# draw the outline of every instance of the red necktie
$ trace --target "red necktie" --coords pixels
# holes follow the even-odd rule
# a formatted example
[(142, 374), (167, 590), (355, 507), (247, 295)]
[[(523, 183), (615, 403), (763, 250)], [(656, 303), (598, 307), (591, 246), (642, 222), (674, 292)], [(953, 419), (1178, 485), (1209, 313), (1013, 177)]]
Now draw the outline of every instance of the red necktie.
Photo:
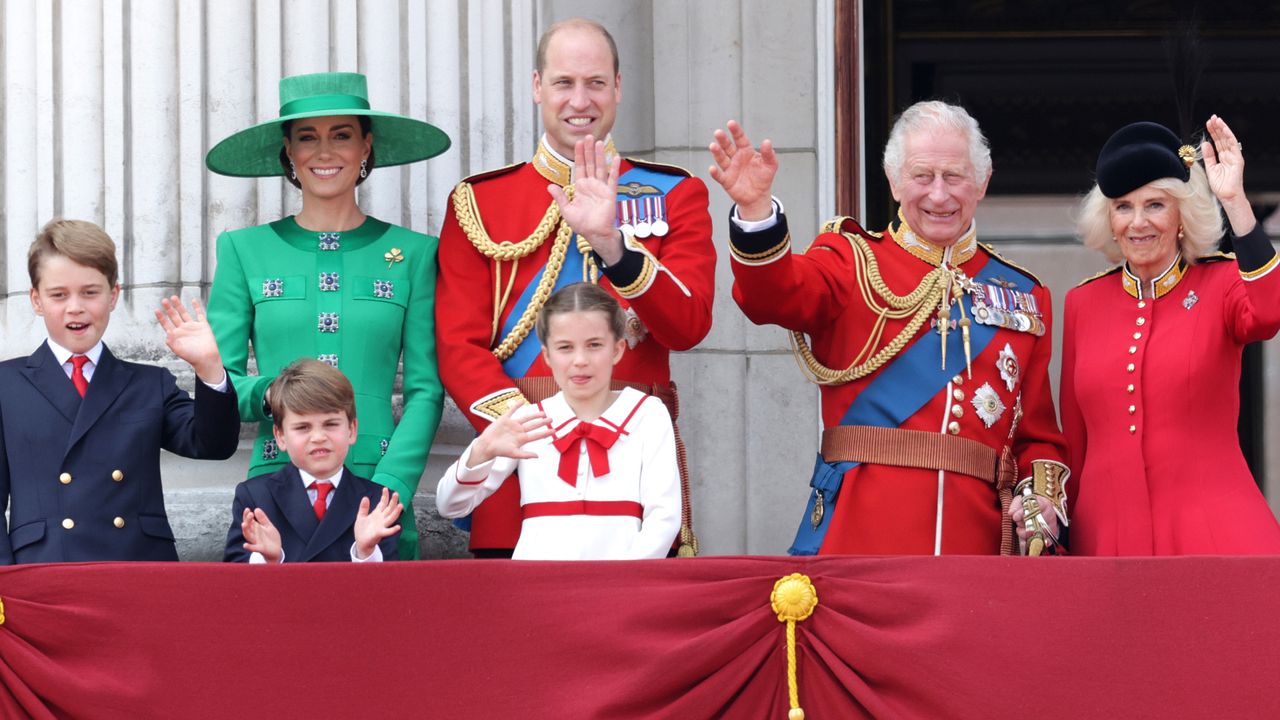
[(329, 482), (314, 482), (309, 485), (309, 488), (315, 488), (317, 495), (313, 507), (318, 520), (323, 520), (326, 510), (326, 498), (335, 486)]
[(83, 399), (87, 391), (88, 381), (84, 374), (83, 367), (89, 360), (88, 356), (80, 355), (75, 355), (70, 358), (73, 368), (71, 379), (75, 388)]
[(603, 477), (610, 472), (607, 450), (618, 440), (618, 431), (591, 423), (580, 422), (575, 428), (564, 436), (553, 441), (553, 445), (561, 454), (557, 476), (570, 485), (576, 488), (581, 443), (585, 443), (592, 471), (596, 477)]

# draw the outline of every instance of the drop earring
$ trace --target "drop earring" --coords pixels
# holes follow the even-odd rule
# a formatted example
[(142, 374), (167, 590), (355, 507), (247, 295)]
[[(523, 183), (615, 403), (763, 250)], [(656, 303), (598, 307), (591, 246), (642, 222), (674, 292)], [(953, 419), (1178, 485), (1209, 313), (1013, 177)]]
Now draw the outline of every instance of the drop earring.
[(293, 161), (291, 159), (289, 163), (290, 167), (290, 179), (297, 179), (296, 173), (296, 169)]
[(1184, 239), (1185, 235), (1184, 228), (1180, 224), (1178, 231), (1177, 236), (1179, 240)]
[(366, 178), (368, 174), (367, 167), (367, 157), (366, 159), (362, 159), (360, 169), (360, 178)]

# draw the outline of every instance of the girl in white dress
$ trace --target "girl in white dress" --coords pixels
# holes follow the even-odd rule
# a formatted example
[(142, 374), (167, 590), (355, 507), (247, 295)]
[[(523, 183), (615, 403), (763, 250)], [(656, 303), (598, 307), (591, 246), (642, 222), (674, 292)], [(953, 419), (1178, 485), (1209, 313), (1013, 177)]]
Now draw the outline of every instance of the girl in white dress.
[(562, 288), (548, 299), (538, 316), (536, 330), (559, 392), (538, 404), (513, 405), (480, 434), (440, 479), (435, 499), (441, 516), (452, 518), (467, 515), (516, 472), (521, 491), (522, 529), (513, 558), (547, 560), (665, 558), (680, 528), (680, 488), (672, 422), (662, 401), (632, 388), (611, 390), (612, 369), (626, 350), (625, 315), (615, 299), (595, 284), (579, 283)]

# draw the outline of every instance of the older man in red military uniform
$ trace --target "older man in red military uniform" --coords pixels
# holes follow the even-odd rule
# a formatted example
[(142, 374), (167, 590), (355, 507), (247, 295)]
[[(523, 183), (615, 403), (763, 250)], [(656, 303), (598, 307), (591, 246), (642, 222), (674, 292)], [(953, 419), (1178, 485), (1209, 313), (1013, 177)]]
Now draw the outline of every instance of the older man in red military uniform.
[(990, 152), (976, 122), (960, 107), (928, 101), (910, 107), (895, 124), (885, 151), (884, 169), (901, 212), (885, 232), (868, 232), (850, 218), (833, 219), (804, 254), (792, 253), (784, 213), (770, 192), (778, 161), (768, 139), (756, 150), (736, 122), (714, 134), (712, 175), (736, 203), (730, 220), (735, 299), (750, 320), (791, 329), (794, 346), (811, 378), (822, 386), (823, 438), (809, 503), (791, 553), (986, 554), (1015, 552), (1014, 529), (1032, 554), (1053, 546), (1066, 522), (1064, 444), (1056, 420), (1047, 374), (1051, 351), (1049, 291), (1035, 278), (978, 244), (973, 215), (991, 176)]
[[(705, 337), (711, 326), (715, 257), (705, 184), (679, 168), (619, 158), (610, 135), (621, 96), (616, 45), (606, 29), (590, 20), (572, 19), (554, 24), (541, 38), (533, 81), (534, 101), (540, 105), (545, 131), (531, 161), (468, 178), (454, 189), (440, 237), (437, 324), (440, 371), (446, 390), (478, 430), (502, 413), (511, 402), (555, 392), (532, 325), (538, 311), (552, 291), (571, 282), (597, 281), (618, 297), (628, 314), (628, 351), (614, 370), (613, 380), (635, 385), (664, 399), (673, 417), (677, 414), (669, 367), (669, 351), (690, 349)], [(475, 511), (471, 523), (471, 549), (479, 556), (510, 556), (521, 525), (518, 484), (510, 482)], [(694, 553), (686, 481), (682, 552)]]

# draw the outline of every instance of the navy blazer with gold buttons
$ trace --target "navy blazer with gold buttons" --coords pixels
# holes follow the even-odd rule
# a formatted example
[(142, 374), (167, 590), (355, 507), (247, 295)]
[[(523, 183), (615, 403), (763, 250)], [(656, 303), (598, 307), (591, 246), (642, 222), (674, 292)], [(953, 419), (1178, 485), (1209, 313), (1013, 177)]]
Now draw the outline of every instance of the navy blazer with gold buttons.
[(105, 346), (83, 399), (45, 342), (32, 355), (0, 362), (0, 506), (10, 503), (9, 532), (0, 534), (0, 564), (108, 560), (178, 560), (174, 539), (165, 510), (160, 473), (160, 449), (197, 459), (227, 459), (237, 450), (240, 426), (234, 387), (220, 393), (197, 380), (194, 400), (177, 386), (174, 376), (165, 368), (118, 360)]

